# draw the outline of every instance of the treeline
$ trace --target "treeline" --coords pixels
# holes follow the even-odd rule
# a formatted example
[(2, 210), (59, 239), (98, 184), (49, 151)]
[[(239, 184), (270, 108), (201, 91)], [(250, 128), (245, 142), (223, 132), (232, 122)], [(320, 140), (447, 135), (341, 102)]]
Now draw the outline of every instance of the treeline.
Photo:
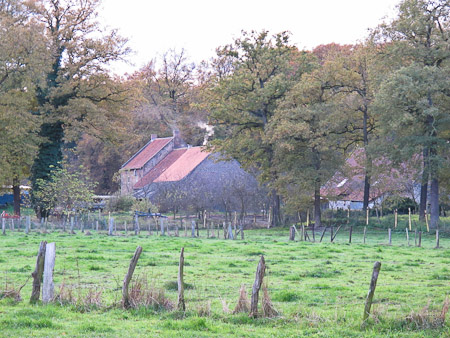
[[(53, 169), (62, 165), (64, 159), (75, 167), (83, 165), (97, 185), (97, 193), (110, 193), (117, 190), (116, 173), (129, 156), (147, 142), (151, 133), (169, 137), (177, 128), (186, 142), (198, 146), (208, 138), (211, 149), (238, 160), (245, 169), (257, 175), (259, 180), (270, 192), (273, 225), (282, 223), (281, 209), (291, 213), (313, 207), (316, 226), (321, 224), (321, 188), (342, 166), (346, 157), (356, 149), (363, 149), (364, 207), (368, 206), (371, 186), (379, 179), (380, 158), (387, 168), (400, 168), (410, 161), (416, 181), (421, 183), (420, 216), (424, 217), (427, 204), (427, 191), (430, 190), (431, 226), (436, 228), (439, 217), (439, 203), (448, 199), (450, 177), (449, 27), (450, 1), (405, 0), (400, 3), (396, 19), (373, 29), (365, 41), (357, 45), (321, 45), (311, 51), (301, 51), (291, 43), (289, 33), (245, 32), (228, 45), (217, 48), (217, 57), (197, 65), (189, 62), (184, 51), (169, 51), (133, 74), (122, 78), (112, 77), (108, 70), (109, 63), (127, 57), (126, 40), (115, 31), (101, 31), (95, 17), (98, 0), (43, 0), (31, 2), (17, 1), (0, 1), (1, 24), (0, 41), (0, 181), (17, 188), (22, 179), (30, 177), (35, 192), (41, 188), (38, 182), (49, 181)], [(34, 207), (45, 212), (45, 207), (34, 193)], [(213, 135), (207, 126), (214, 126)]]

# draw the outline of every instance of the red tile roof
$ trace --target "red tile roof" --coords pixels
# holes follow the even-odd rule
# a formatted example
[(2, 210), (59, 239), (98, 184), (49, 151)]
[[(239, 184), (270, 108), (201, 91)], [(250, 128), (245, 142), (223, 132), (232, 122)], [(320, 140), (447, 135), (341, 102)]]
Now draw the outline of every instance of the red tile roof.
[(182, 179), (188, 175), (192, 171), (204, 160), (211, 154), (205, 151), (202, 151), (203, 147), (193, 147), (189, 148), (178, 158), (158, 177), (153, 182), (165, 182), (178, 181)]
[(142, 188), (151, 183), (163, 173), (177, 160), (189, 149), (183, 148), (185, 149), (176, 149), (171, 152), (153, 168), (140, 180), (134, 185), (133, 189), (138, 189)]
[(128, 170), (133, 169), (137, 169), (141, 168), (155, 155), (170, 142), (174, 138), (171, 137), (167, 138), (158, 138), (153, 140), (148, 143), (140, 150), (127, 162), (122, 166), (122, 169), (126, 169)]

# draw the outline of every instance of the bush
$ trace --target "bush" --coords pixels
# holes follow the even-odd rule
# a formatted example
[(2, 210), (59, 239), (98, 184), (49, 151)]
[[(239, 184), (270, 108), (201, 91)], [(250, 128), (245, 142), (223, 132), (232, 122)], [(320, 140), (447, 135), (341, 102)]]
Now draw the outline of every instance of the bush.
[(107, 210), (111, 212), (124, 212), (131, 211), (132, 207), (136, 200), (134, 197), (127, 195), (123, 196), (115, 196), (109, 200), (107, 206)]
[(134, 211), (147, 212), (151, 212), (155, 213), (158, 212), (158, 208), (154, 205), (147, 199), (143, 199), (139, 200), (135, 200), (132, 206), (132, 210)]

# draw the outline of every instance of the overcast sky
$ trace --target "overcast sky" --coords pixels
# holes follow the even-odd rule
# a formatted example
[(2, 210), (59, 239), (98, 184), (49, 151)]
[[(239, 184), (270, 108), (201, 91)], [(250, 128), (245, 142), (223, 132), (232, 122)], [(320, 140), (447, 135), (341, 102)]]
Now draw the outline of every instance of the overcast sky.
[(395, 7), (401, 0), (242, 0), (116, 0), (102, 0), (100, 11), (100, 22), (110, 28), (117, 28), (121, 35), (129, 39), (129, 46), (134, 52), (129, 58), (133, 65), (119, 64), (114, 66), (115, 73), (121, 74), (133, 72), (152, 59), (170, 49), (185, 49), (191, 61), (198, 63), (214, 56), (215, 48), (232, 42), (233, 38), (240, 36), (241, 30), (260, 30), (265, 29), (274, 34), (286, 30), (292, 33), (291, 41), (300, 49), (311, 49), (318, 45), (334, 42), (342, 44), (358, 42), (366, 37), (369, 28), (373, 28), (382, 22), (385, 17), (392, 18), (395, 13)]

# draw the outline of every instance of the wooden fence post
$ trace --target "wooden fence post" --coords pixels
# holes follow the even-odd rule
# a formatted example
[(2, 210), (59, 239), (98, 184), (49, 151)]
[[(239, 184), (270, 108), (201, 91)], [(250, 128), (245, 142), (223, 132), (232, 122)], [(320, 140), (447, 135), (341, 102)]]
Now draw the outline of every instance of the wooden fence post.
[(111, 236), (113, 235), (114, 223), (114, 219), (115, 218), (111, 217), (109, 219), (109, 228), (108, 235)]
[(43, 240), (40, 244), (40, 247), (38, 251), (36, 262), (36, 266), (34, 272), (30, 275), (32, 275), (33, 279), (32, 291), (30, 299), (30, 303), (34, 303), (38, 301), (40, 296), (41, 284), (44, 268), (44, 262), (47, 242)]
[(160, 223), (159, 221), (160, 225), (160, 230), (161, 236), (164, 236), (165, 234), (164, 219), (162, 217), (159, 219)]
[(139, 215), (135, 214), (135, 218), (134, 227), (135, 235), (139, 235), (140, 230), (139, 227), (139, 221), (138, 216)]
[(291, 226), (290, 228), (289, 239), (290, 241), (294, 241), (295, 239), (295, 230), (294, 226)]
[(258, 264), (258, 266), (256, 272), (255, 279), (252, 290), (251, 303), (250, 313), (249, 316), (255, 319), (258, 315), (258, 303), (259, 291), (261, 287), (265, 273), (266, 266), (265, 263), (264, 256), (262, 255)]
[(419, 231), (418, 248), (419, 247), (421, 247), (421, 239), (422, 231)]
[(228, 239), (234, 240), (231, 222), (229, 222), (228, 229)]
[(409, 237), (409, 233), (408, 228), (405, 229), (406, 233), (407, 241), (407, 245), (410, 246)]
[(326, 226), (325, 226), (320, 239), (320, 242), (322, 242), (322, 240), (325, 234), (326, 230)]
[(436, 229), (436, 247), (434, 248), (439, 249), (439, 231), (440, 230)]
[(417, 237), (418, 231), (416, 227), (415, 231), (415, 235), (414, 237), (415, 243), (416, 248), (417, 246)]
[(377, 281), (381, 265), (381, 263), (377, 261), (376, 261), (374, 265), (372, 276), (368, 293), (366, 299), (364, 311), (363, 320), (362, 326), (364, 326), (369, 316), (373, 298), (375, 291)]
[(30, 230), (31, 223), (30, 216), (26, 216), (26, 224), (25, 233), (28, 234)]
[(195, 235), (195, 231), (196, 223), (193, 219), (191, 222), (191, 237), (193, 238), (197, 237)]
[(184, 288), (184, 277), (183, 273), (184, 267), (184, 246), (181, 250), (179, 263), (178, 278), (177, 283), (178, 281), (178, 302), (177, 306), (178, 310), (185, 312)]
[(53, 272), (55, 264), (55, 242), (46, 244), (45, 255), (43, 282), (43, 286), (42, 299), (44, 303), (50, 303), (54, 298), (54, 291)]
[(398, 222), (398, 211), (399, 210), (395, 209), (394, 216), (394, 228), (397, 228)]
[(367, 206), (366, 211), (366, 226), (370, 225), (369, 224), (369, 209)]
[(411, 220), (411, 208), (408, 208), (408, 219), (409, 231), (413, 230), (412, 229)]
[(122, 303), (124, 308), (129, 308), (130, 306), (128, 288), (133, 274), (141, 253), (142, 251), (142, 247), (138, 246), (130, 262), (130, 263), (127, 274), (126, 274), (123, 282), (122, 293), (123, 297), (122, 299)]
[(363, 242), (365, 245), (366, 241), (366, 232), (367, 228), (365, 225), (363, 233)]
[(426, 222), (427, 232), (429, 232), (429, 228), (428, 215), (426, 209), (425, 211), (425, 218)]

